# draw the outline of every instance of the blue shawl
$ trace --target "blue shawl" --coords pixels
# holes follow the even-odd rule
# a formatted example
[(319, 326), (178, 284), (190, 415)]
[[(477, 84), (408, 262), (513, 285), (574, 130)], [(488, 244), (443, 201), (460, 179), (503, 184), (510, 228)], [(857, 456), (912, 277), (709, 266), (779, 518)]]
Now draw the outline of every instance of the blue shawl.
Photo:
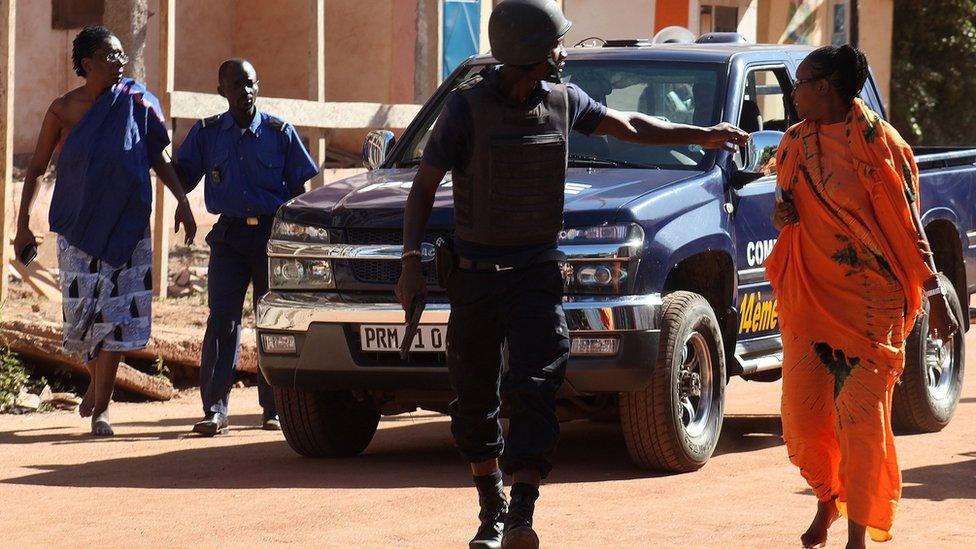
[(127, 263), (140, 240), (145, 237), (151, 211), (153, 194), (149, 174), (151, 163), (170, 142), (158, 100), (139, 82), (126, 78), (99, 96), (86, 114), (70, 131), (63, 145), (57, 164), (57, 175), (49, 217), (51, 230), (65, 237), (69, 244), (116, 267)]

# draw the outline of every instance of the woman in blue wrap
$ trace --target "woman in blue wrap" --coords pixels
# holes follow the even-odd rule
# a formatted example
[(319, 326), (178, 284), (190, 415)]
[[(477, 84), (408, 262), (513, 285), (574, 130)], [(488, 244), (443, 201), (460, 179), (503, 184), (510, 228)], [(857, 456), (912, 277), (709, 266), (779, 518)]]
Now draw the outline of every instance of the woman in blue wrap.
[(46, 171), (55, 150), (59, 149), (57, 174), (49, 216), (51, 230), (58, 234), (58, 255), (63, 306), (64, 349), (85, 361), (92, 379), (79, 410), (82, 417), (91, 417), (91, 434), (101, 437), (114, 434), (107, 414), (122, 353), (146, 347), (150, 333), (152, 292), (152, 259), (149, 223), (153, 195), (149, 173), (150, 166), (177, 198), (176, 227), (183, 225), (189, 245), (197, 229), (187, 200), (165, 149), (170, 141), (158, 100), (141, 84), (122, 75), (128, 59), (118, 38), (104, 27), (85, 27), (74, 39), (72, 58), (75, 72), (86, 80), (83, 85), (54, 100), (46, 114), (27, 173), (19, 210), (15, 248), (18, 253), (36, 242), (28, 218), (38, 189), (37, 180)]

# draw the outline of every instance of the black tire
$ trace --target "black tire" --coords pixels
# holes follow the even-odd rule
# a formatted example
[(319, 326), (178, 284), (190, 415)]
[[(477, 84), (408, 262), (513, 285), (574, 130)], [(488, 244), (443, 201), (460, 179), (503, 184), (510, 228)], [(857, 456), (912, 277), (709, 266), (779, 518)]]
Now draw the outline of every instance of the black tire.
[[(719, 324), (711, 307), (705, 298), (692, 292), (678, 291), (665, 296), (662, 309), (660, 342), (657, 360), (650, 383), (645, 389), (620, 394), (620, 414), (623, 432), (631, 459), (641, 468), (672, 472), (690, 472), (700, 469), (714, 452), (722, 428), (726, 374), (725, 356)], [(694, 397), (693, 378), (689, 373), (698, 373), (700, 393)], [(692, 421), (700, 412), (702, 417)]]
[[(906, 343), (906, 358), (905, 369), (893, 392), (892, 423), (895, 430), (905, 433), (928, 433), (941, 431), (952, 419), (960, 397), (963, 383), (965, 360), (965, 334), (961, 331), (965, 325), (964, 311), (954, 287), (945, 276), (940, 274), (943, 287), (947, 289), (947, 297), (951, 310), (960, 325), (960, 330), (943, 350), (943, 360), (939, 361), (935, 354), (929, 355), (933, 348), (928, 336), (928, 315), (920, 316)], [(925, 302), (926, 313), (929, 308)]]
[(350, 391), (304, 391), (281, 387), (274, 387), (275, 400), (283, 433), (287, 441), (294, 451), (306, 457), (344, 457), (360, 454), (370, 443), (376, 431), (380, 415), (369, 403), (356, 399)]

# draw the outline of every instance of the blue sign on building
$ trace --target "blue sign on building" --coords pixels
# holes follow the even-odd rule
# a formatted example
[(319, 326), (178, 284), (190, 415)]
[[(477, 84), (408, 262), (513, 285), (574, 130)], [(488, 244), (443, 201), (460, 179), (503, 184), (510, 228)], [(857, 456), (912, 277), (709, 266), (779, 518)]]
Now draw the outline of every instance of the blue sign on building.
[(470, 56), (478, 53), (480, 41), (480, 30), (481, 0), (443, 0), (443, 27), (442, 31), (443, 41), (442, 78), (447, 78), (454, 69)]

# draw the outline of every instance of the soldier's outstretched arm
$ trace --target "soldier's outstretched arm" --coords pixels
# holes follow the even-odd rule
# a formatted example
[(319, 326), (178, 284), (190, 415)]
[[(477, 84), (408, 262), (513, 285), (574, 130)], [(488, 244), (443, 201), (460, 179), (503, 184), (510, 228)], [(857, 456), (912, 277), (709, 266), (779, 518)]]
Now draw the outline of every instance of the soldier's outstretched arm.
[(419, 252), (421, 243), (429, 218), (438, 186), (447, 172), (426, 162), (422, 162), (414, 179), (408, 198), (404, 216), (402, 273), (396, 287), (396, 296), (406, 311), (416, 295), (426, 295), (426, 285), (422, 272)]
[(748, 142), (749, 134), (730, 124), (724, 122), (710, 127), (704, 127), (673, 123), (635, 112), (623, 112), (608, 108), (606, 115), (592, 134), (597, 135), (609, 135), (628, 142), (651, 145), (676, 144), (699, 144), (707, 148), (723, 148), (727, 150), (734, 150), (734, 145), (743, 145)]

